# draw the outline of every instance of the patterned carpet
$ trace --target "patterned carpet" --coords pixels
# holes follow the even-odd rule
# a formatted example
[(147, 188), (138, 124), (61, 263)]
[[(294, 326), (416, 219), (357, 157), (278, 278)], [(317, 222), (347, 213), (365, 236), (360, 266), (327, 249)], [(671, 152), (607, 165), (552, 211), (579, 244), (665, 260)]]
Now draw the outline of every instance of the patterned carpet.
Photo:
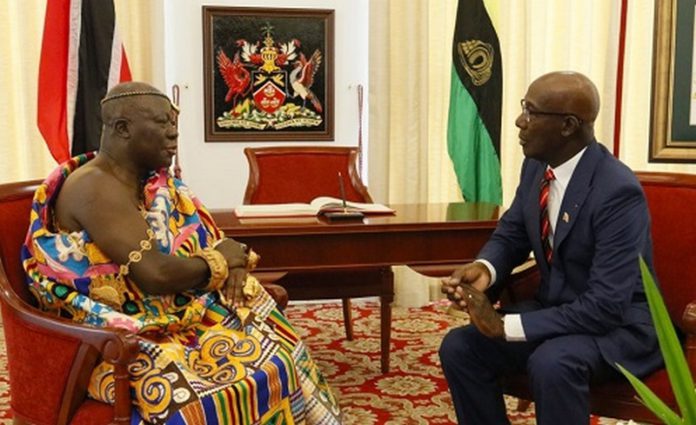
[[(344, 414), (344, 425), (420, 425), (456, 423), (447, 387), (440, 369), (437, 349), (445, 331), (451, 327), (460, 325), (463, 319), (446, 315), (447, 303), (437, 303), (421, 308), (393, 308), (391, 372), (383, 376), (379, 371), (379, 311), (377, 302), (354, 301), (353, 306), (355, 339), (346, 342), (342, 319), (341, 303), (290, 305), (286, 313), (309, 347), (312, 354), (337, 392)], [(0, 425), (10, 424), (9, 390), (6, 354), (4, 343), (4, 330), (0, 326)], [(507, 402), (512, 425), (535, 425), (533, 408), (521, 413), (515, 411), (516, 399), (509, 398)], [(592, 418), (592, 425), (621, 425), (616, 420), (604, 418)]]
[[(391, 366), (390, 374), (381, 375), (379, 361), (379, 308), (377, 302), (362, 302), (353, 300), (354, 329), (355, 337), (353, 341), (346, 341), (340, 303), (290, 305), (286, 313), (309, 347), (311, 353), (337, 392), (344, 415), (344, 425), (360, 425), (397, 424), (402, 425), (457, 424), (445, 381), (440, 368), (437, 350), (444, 334), (449, 328), (463, 324), (465, 319), (452, 317), (446, 313), (448, 302), (440, 302), (421, 308), (393, 308)], [(535, 425), (533, 406), (526, 412), (516, 412), (517, 400), (511, 397), (506, 399), (511, 425)], [(622, 423), (613, 419), (592, 417), (591, 425), (619, 425)]]
[[(9, 405), (10, 401), (10, 397), (9, 374), (7, 368), (7, 361), (6, 348), (4, 342), (4, 327), (0, 326), (0, 425), (8, 425), (12, 423), (11, 417), (12, 418)], [(1, 316), (0, 318), (0, 323), (2, 323)]]

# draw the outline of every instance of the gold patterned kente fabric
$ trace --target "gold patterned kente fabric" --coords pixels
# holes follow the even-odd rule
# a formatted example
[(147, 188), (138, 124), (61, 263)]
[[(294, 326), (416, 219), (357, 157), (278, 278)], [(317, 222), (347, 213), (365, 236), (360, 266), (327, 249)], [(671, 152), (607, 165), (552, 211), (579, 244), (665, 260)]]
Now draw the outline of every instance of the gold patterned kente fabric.
[[(95, 153), (74, 157), (55, 170), (36, 191), (31, 210), (30, 225), (23, 251), (23, 264), (29, 278), (29, 287), (44, 310), (56, 312), (77, 322), (103, 327), (124, 329), (138, 335), (140, 352), (129, 368), (134, 406), (131, 423), (180, 424), (340, 424), (340, 412), (331, 390), (292, 327), (267, 293), (262, 290), (243, 307), (238, 308), (226, 302), (218, 291), (193, 290), (171, 295), (151, 295), (142, 292), (130, 278), (119, 274), (119, 265), (110, 260), (93, 242), (85, 231), (65, 232), (55, 228), (52, 208), (62, 184), (70, 173), (93, 158)], [(144, 184), (143, 216), (155, 235), (153, 248), (170, 255), (187, 257), (201, 249), (211, 246), (223, 236), (207, 211), (189, 189), (164, 169), (151, 175)], [(88, 395), (97, 400), (113, 404), (114, 384), (112, 367), (102, 361), (92, 373)]]

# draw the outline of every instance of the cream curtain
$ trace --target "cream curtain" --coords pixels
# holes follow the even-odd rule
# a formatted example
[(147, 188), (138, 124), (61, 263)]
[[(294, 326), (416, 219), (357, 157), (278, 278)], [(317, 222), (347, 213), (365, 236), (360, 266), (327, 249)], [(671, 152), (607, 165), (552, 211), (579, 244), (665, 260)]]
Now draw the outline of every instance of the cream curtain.
[(5, 39), (0, 45), (0, 91), (4, 98), (0, 105), (0, 126), (3, 140), (0, 144), (0, 182), (5, 182), (44, 177), (56, 164), (50, 155), (36, 126), (37, 96), (37, 74), (45, 9), (45, 1), (4, 1), (0, 7), (0, 28), (7, 29), (4, 33)]
[[(377, 197), (392, 203), (461, 201), (446, 149), (446, 130), (451, 64), (451, 43), (458, 0), (427, 1), (373, 0), (371, 4), (370, 101), (371, 180), (387, 182), (381, 186), (371, 186)], [(603, 100), (602, 110), (596, 125), (597, 139), (611, 147), (613, 142), (618, 37), (620, 2), (601, 0), (566, 1), (546, 0), (509, 1), (485, 0), (500, 39), (503, 62), (503, 105), (501, 147), (504, 205), (510, 205), (523, 156), (517, 142), (517, 132), (514, 121), (519, 112), (519, 102), (531, 81), (544, 73), (556, 70), (575, 70), (587, 74), (597, 85)], [(429, 280), (402, 269), (397, 269), (396, 304), (419, 305), (438, 295), (436, 280)], [(639, 34), (636, 21), (651, 27), (651, 1), (631, 2), (630, 17), (634, 23), (627, 34), (636, 50), (628, 50), (629, 62), (650, 63), (650, 51), (644, 44), (646, 32), (651, 40), (650, 30)], [(642, 111), (649, 100), (649, 89), (627, 90), (626, 97)], [(645, 83), (631, 80), (628, 87)], [(630, 146), (625, 156), (636, 155)], [(637, 71), (648, 75), (649, 67)], [(647, 147), (639, 153), (646, 155)], [(640, 15), (647, 10), (648, 16)]]
[[(3, 140), (0, 144), (0, 183), (44, 177), (57, 165), (48, 151), (36, 124), (37, 98), (37, 84), (46, 0), (12, 1), (2, 1), (0, 8), (0, 28), (7, 29), (4, 40), (0, 45), (0, 92), (5, 97), (0, 104), (0, 127), (3, 131)], [(115, 4), (120, 32), (125, 45), (134, 78), (152, 82), (153, 54), (150, 47), (153, 24), (150, 20), (157, 2), (134, 0), (115, 0)]]
[[(450, 61), (449, 56), (456, 4), (453, 0), (436, 1), (418, 0), (406, 1), (372, 0), (370, 4), (370, 106), (369, 110), (370, 170), (370, 190), (377, 199), (384, 199), (391, 203), (443, 202), (462, 199), (458, 193), (456, 180), (448, 156), (445, 140), (447, 121)], [(406, 267), (395, 267), (396, 305), (422, 305), (430, 299), (431, 287), (434, 298), (438, 290), (436, 280), (421, 276)]]

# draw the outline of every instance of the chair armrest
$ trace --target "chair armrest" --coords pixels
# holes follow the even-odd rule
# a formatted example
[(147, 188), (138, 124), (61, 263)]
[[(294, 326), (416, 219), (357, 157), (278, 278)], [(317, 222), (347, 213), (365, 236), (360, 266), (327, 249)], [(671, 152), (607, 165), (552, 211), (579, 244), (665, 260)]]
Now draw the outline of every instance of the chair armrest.
[(696, 301), (692, 301), (685, 308), (681, 323), (681, 329), (685, 332), (686, 336), (685, 344), (684, 345), (686, 358), (693, 377), (696, 377)]
[(691, 335), (696, 336), (696, 300), (690, 303), (685, 307), (682, 319), (681, 327), (684, 332)]
[(100, 358), (114, 366), (115, 390), (114, 423), (124, 425), (130, 422), (131, 401), (128, 374), (128, 365), (134, 360), (138, 353), (137, 337), (123, 330), (101, 328), (75, 323), (63, 318), (53, 316), (43, 312), (28, 304), (20, 298), (10, 289), (10, 285), (5, 276), (0, 273), (0, 297), (11, 315), (24, 326), (60, 339), (71, 339), (79, 342), (79, 347), (75, 355), (67, 380), (58, 418), (58, 423), (68, 423), (76, 410), (85, 399), (87, 386), (93, 369)]
[(289, 296), (287, 290), (280, 285), (272, 283), (261, 283), (264, 288), (275, 301), (281, 311), (287, 307), (289, 300)]

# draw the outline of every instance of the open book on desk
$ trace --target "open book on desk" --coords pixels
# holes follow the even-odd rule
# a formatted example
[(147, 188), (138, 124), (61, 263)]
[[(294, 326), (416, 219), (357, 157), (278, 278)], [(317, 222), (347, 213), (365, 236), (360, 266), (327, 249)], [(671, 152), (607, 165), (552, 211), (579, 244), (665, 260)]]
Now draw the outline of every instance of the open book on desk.
[[(262, 204), (242, 205), (235, 208), (235, 215), (240, 218), (251, 217), (277, 217), (300, 216), (314, 216), (321, 215), (328, 212), (340, 212), (344, 211), (342, 200), (334, 197), (322, 196), (314, 199), (309, 203), (296, 203)], [(387, 206), (382, 204), (346, 201), (346, 207), (347, 211), (359, 211), (366, 215), (377, 214), (393, 214), (395, 211)]]

